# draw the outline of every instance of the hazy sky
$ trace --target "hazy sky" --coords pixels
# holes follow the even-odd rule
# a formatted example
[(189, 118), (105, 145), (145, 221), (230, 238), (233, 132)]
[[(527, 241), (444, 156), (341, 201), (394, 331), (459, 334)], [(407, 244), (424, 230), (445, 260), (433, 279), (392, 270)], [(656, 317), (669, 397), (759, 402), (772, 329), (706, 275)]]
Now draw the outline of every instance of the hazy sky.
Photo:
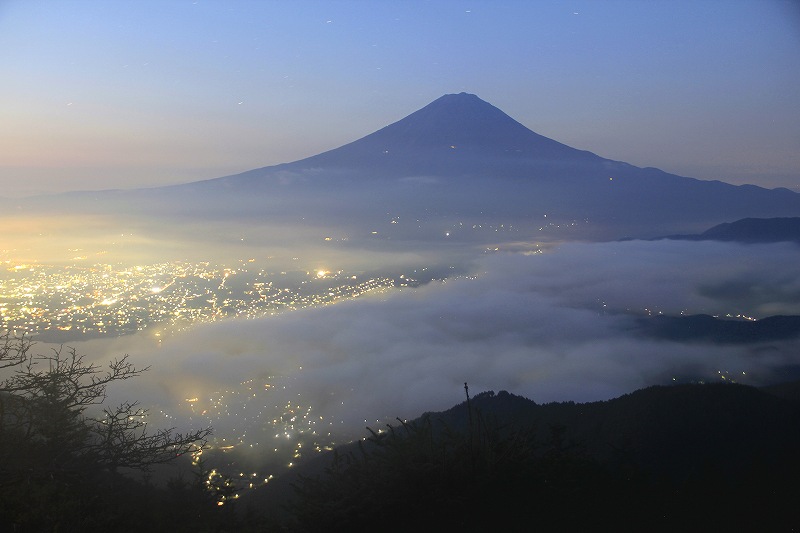
[(314, 1), (292, 2), (183, 0), (0, 0), (0, 197), (68, 190), (149, 186), (210, 178), (305, 157), (347, 143), (401, 118), (446, 93), (465, 91), (477, 94), (538, 133), (609, 158), (700, 178), (800, 189), (800, 6), (792, 0), (646, 1)]

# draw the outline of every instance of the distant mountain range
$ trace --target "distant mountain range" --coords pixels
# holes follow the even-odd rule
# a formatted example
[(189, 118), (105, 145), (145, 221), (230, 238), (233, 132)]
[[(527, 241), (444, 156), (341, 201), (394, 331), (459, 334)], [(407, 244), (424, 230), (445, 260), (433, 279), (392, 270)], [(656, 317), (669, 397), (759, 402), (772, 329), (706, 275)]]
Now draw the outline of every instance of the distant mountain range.
[(800, 316), (772, 316), (757, 320), (731, 319), (719, 318), (707, 315), (674, 316), (661, 315), (652, 317), (643, 317), (637, 320), (640, 333), (656, 338), (678, 342), (701, 342), (726, 344), (761, 343), (796, 338), (800, 337)]
[(689, 235), (673, 235), (664, 237), (668, 239), (699, 241), (709, 240), (722, 241), (730, 241), (746, 243), (800, 242), (800, 216), (790, 218), (747, 218), (728, 223), (723, 223), (713, 227), (699, 234)]
[[(190, 184), (133, 191), (112, 191), (69, 195), (69, 202), (81, 202), (81, 209), (111, 212), (179, 213), (181, 217), (268, 220), (288, 219), (337, 226), (363, 227), (393, 217), (401, 223), (391, 228), (394, 238), (419, 238), (426, 230), (425, 221), (452, 221), (470, 224), (513, 224), (528, 239), (542, 235), (536, 231), (544, 225), (574, 228), (559, 238), (610, 239), (626, 237), (651, 238), (659, 235), (696, 232), (715, 224), (748, 217), (800, 217), (800, 195), (785, 189), (766, 189), (751, 185), (736, 186), (718, 181), (704, 181), (670, 174), (654, 168), (640, 168), (568, 146), (535, 133), (495, 107), (470, 93), (447, 94), (403, 119), (351, 143), (305, 159)], [(428, 229), (437, 236), (444, 224)], [(412, 228), (407, 221), (421, 221)]]

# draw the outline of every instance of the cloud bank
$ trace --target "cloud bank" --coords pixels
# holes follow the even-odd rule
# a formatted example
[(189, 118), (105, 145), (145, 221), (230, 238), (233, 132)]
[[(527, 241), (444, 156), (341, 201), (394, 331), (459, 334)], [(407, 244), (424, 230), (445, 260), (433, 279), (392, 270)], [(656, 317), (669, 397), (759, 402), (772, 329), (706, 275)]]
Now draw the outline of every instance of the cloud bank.
[[(138, 337), (86, 342), (78, 350), (103, 358), (128, 352), (136, 364), (153, 366), (144, 379), (123, 384), (118, 393), (167, 407), (176, 416), (185, 415), (185, 398), (211, 396), (216, 391), (229, 391), (225, 414), (212, 420), (218, 437), (260, 423), (291, 402), (313, 407), (313, 413), (339, 432), (361, 432), (365, 426), (392, 417), (414, 417), (425, 411), (445, 409), (463, 400), (463, 384), (468, 381), (471, 391), (506, 390), (540, 402), (605, 400), (648, 385), (679, 379), (735, 379), (743, 383), (762, 384), (784, 378), (786, 369), (798, 363), (799, 341), (752, 345), (683, 344), (643, 338), (633, 333), (634, 316), (660, 312), (669, 313), (743, 314), (758, 317), (779, 313), (800, 315), (800, 248), (786, 244), (748, 246), (726, 243), (664, 241), (631, 243), (568, 244), (542, 255), (494, 255), (480, 262), (476, 276), (431, 283), (424, 287), (261, 319), (204, 325), (158, 344)], [(250, 379), (257, 389), (244, 389)]]

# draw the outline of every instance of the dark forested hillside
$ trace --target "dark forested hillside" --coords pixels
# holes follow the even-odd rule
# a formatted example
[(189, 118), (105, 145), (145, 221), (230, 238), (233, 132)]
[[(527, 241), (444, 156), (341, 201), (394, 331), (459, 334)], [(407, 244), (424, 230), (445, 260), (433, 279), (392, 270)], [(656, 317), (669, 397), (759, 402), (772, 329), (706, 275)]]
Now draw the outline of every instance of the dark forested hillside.
[[(611, 400), (579, 404), (571, 402), (542, 404), (504, 391), (479, 393), (456, 406), (444, 412), (426, 413), (414, 420), (398, 420), (396, 424), (368, 430), (367, 437), (302, 464), (237, 500), (235, 483), (202, 462), (161, 486), (153, 486), (147, 477), (135, 481), (108, 467), (97, 454), (82, 454), (81, 469), (47, 469), (47, 460), (33, 460), (32, 449), (46, 442), (35, 438), (26, 445), (17, 417), (5, 418), (0, 433), (0, 450), (10, 462), (4, 463), (0, 522), (19, 531), (140, 531), (149, 527), (179, 531), (364, 531), (376, 528), (392, 531), (426, 528), (469, 531), (502, 530), (580, 531), (602, 529), (618, 531), (670, 531), (706, 528), (746, 531), (780, 531), (799, 526), (795, 505), (800, 492), (795, 483), (800, 471), (800, 381), (762, 389), (736, 384), (691, 384), (649, 387)], [(0, 403), (8, 411), (16, 405), (8, 392)]]
[[(779, 395), (752, 387), (730, 384), (649, 387), (610, 401), (583, 404), (557, 403), (542, 405), (506, 392), (480, 394), (442, 413), (427, 413), (418, 419), (373, 431), (368, 439), (341, 449), (310, 468), (294, 482), (298, 493), (284, 518), (287, 528), (309, 531), (343, 530), (362, 531), (377, 525), (389, 530), (428, 527), (474, 531), (487, 529), (560, 531), (611, 528), (616, 531), (673, 531), (710, 527), (754, 531), (777, 530), (797, 524), (794, 508), (798, 491), (792, 481), (800, 471), (796, 450), (800, 442), (800, 411), (795, 400), (798, 384), (783, 385)], [(269, 509), (269, 499), (276, 494), (264, 488), (249, 499), (251, 511)]]

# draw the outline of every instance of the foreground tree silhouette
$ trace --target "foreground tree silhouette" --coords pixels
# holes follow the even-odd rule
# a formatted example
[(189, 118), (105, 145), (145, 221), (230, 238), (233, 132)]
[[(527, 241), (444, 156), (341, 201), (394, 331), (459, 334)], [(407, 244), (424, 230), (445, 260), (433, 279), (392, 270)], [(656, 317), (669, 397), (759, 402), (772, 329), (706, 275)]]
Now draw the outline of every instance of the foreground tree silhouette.
[[(172, 429), (147, 430), (147, 411), (134, 403), (123, 403), (114, 407), (103, 406), (108, 384), (137, 377), (149, 368), (137, 369), (124, 357), (112, 361), (104, 368), (88, 362), (73, 349), (58, 349), (47, 355), (33, 354), (30, 338), (0, 335), (0, 520), (0, 525), (10, 525), (16, 529), (60, 529), (77, 527), (99, 527), (116, 519), (111, 506), (103, 506), (111, 493), (130, 483), (117, 473), (125, 468), (146, 471), (153, 465), (167, 463), (184, 454), (203, 448), (211, 431), (210, 427), (181, 434)], [(116, 508), (124, 507), (116, 500)]]

